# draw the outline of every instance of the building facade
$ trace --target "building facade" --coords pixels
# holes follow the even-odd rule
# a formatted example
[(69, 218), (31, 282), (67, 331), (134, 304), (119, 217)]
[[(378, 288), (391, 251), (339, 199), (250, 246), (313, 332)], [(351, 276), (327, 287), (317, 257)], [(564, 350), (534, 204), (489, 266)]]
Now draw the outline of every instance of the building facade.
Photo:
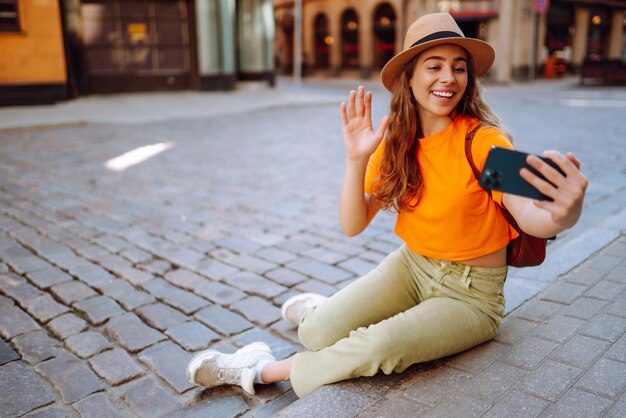
[(64, 40), (60, 8), (57, 0), (22, 0), (20, 1), (4, 1), (0, 6), (0, 66), (0, 104), (26, 104), (35, 101), (49, 101), (61, 100), (67, 97), (67, 68), (64, 49)]
[(273, 49), (274, 29), (273, 6), (270, 0), (3, 0), (0, 4), (0, 96), (0, 104), (45, 103), (85, 94), (142, 91), (194, 89), (199, 90), (232, 89), (238, 80), (264, 80), (274, 84), (274, 56)]
[[(427, 13), (442, 11), (448, 12), (454, 17), (466, 36), (482, 39), (493, 45), (496, 51), (496, 62), (488, 77), (497, 82), (528, 79), (534, 74), (552, 76), (547, 70), (558, 59), (561, 66), (571, 71), (577, 71), (586, 59), (625, 59), (624, 15), (626, 0), (556, 0), (539, 2), (535, 0), (318, 0), (303, 0), (303, 73), (308, 75), (375, 77), (388, 59), (401, 50), (406, 29), (418, 17)], [(276, 27), (275, 47), (277, 72), (289, 74), (293, 66), (293, 40), (294, 0), (274, 0)]]

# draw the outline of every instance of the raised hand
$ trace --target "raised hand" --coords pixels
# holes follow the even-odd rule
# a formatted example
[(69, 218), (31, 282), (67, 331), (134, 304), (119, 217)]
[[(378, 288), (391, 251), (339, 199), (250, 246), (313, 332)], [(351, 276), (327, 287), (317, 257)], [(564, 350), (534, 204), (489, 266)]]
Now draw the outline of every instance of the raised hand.
[(341, 113), (343, 128), (344, 145), (347, 152), (348, 159), (353, 160), (367, 160), (376, 149), (383, 137), (388, 121), (388, 116), (383, 117), (377, 130), (373, 130), (371, 115), (372, 92), (365, 94), (363, 86), (359, 86), (356, 92), (352, 90), (349, 95), (348, 105), (344, 102), (341, 103)]

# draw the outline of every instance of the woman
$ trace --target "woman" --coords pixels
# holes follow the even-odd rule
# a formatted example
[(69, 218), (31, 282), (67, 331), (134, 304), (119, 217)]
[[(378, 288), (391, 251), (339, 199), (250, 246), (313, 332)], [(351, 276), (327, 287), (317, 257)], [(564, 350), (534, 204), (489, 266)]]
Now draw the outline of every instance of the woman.
[(362, 232), (381, 208), (398, 212), (395, 232), (405, 243), (374, 270), (327, 299), (311, 293), (296, 296), (283, 304), (283, 317), (299, 326), (300, 341), (309, 350), (277, 362), (265, 343), (253, 343), (230, 355), (208, 350), (196, 355), (187, 368), (189, 381), (209, 387), (227, 383), (241, 385), (248, 393), (254, 393), (253, 384), (290, 380), (296, 394), (301, 397), (323, 385), (355, 377), (403, 371), (410, 365), (454, 354), (494, 338), (504, 311), (503, 284), (507, 273), (506, 245), (519, 234), (505, 219), (499, 207), (506, 207), (524, 231), (538, 237), (551, 237), (574, 225), (580, 216), (587, 182), (579, 170), (580, 162), (571, 154), (564, 156), (554, 151), (545, 152), (561, 169), (565, 176), (536, 157), (529, 157), (527, 162), (545, 176), (552, 184), (523, 169), (521, 176), (553, 201), (536, 201), (495, 191), (490, 195), (479, 186), (464, 153), (465, 136), (481, 123), (488, 125), (476, 132), (471, 151), (475, 164), (482, 169), (491, 146), (513, 148), (507, 137), (498, 127), (498, 120), (481, 98), (478, 79), (488, 72), (496, 56), (491, 46), (481, 40), (465, 38), (450, 14), (436, 13), (419, 18), (408, 30), (403, 51), (388, 62), (381, 74), (383, 84), (392, 94), (390, 117), (384, 117), (375, 132), (371, 120), (371, 93), (365, 93), (362, 87), (350, 92), (348, 104), (341, 103), (344, 143), (347, 155), (343, 187), (340, 199), (340, 224), (349, 237)]

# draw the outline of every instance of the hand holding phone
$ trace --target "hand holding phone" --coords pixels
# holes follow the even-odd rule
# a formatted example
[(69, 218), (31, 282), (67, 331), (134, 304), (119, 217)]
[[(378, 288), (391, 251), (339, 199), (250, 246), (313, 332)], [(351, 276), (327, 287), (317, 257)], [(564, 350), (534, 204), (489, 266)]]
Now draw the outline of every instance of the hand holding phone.
[[(492, 147), (479, 180), (479, 184), (485, 189), (498, 190), (503, 192), (531, 198), (537, 200), (543, 200), (552, 201), (551, 198), (543, 194), (520, 176), (520, 169), (525, 168), (544, 180), (550, 182), (545, 177), (525, 161), (529, 154), (522, 152), (505, 148), (497, 147)], [(558, 165), (548, 158), (537, 156), (562, 174), (565, 175)]]

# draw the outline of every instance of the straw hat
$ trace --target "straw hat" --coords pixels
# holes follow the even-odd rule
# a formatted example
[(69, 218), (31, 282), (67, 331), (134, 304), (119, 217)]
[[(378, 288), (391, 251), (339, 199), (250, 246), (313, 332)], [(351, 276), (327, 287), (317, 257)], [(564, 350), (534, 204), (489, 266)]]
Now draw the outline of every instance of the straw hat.
[(406, 63), (421, 52), (431, 47), (442, 44), (451, 44), (463, 47), (473, 59), (474, 70), (480, 78), (484, 76), (492, 66), (495, 59), (495, 51), (488, 43), (474, 38), (466, 38), (451, 15), (447, 13), (434, 13), (425, 15), (416, 20), (409, 28), (405, 38), (403, 51), (392, 58), (384, 67), (381, 73), (381, 80), (387, 90), (392, 91), (394, 83), (402, 71)]

